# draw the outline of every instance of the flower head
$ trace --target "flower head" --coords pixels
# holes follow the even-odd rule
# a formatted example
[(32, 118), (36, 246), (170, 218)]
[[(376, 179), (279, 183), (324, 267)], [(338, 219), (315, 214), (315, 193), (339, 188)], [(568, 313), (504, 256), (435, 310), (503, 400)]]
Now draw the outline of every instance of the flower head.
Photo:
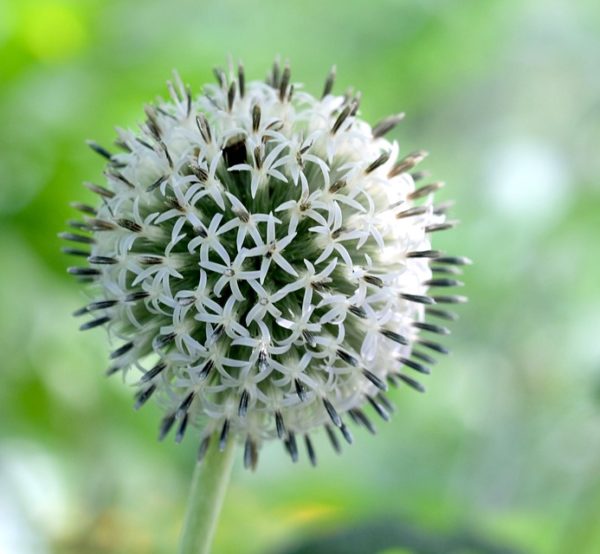
[(413, 375), (428, 373), (433, 354), (447, 352), (437, 341), (421, 335), (447, 335), (447, 328), (424, 320), (427, 316), (452, 320), (453, 314), (432, 305), (463, 302), (463, 296), (428, 295), (429, 288), (461, 285), (453, 276), (467, 259), (447, 256), (431, 248), (430, 233), (452, 227), (442, 206), (435, 206), (432, 197), (442, 183), (415, 184), (425, 175), (411, 171), (426, 155), (421, 151), (399, 157), (398, 145), (383, 138), (403, 117), (393, 116), (372, 127), (358, 117), (359, 96), (332, 94), (333, 73), (328, 77), (322, 97), (316, 98), (290, 82), (290, 67), (275, 65), (266, 82), (245, 82), (243, 70), (216, 71), (217, 81), (195, 100), (177, 76), (169, 86), (170, 99), (145, 107), (146, 120), (137, 131), (120, 130), (115, 155), (94, 143), (89, 145), (107, 160), (104, 185), (86, 184), (101, 200), (98, 206), (73, 205), (85, 215), (63, 238), (83, 246), (64, 250), (87, 260), (88, 265), (69, 268), (70, 273), (93, 283), (94, 300), (76, 313), (90, 317), (81, 329), (104, 325), (115, 344), (108, 373), (134, 374), (137, 408), (156, 395), (165, 408), (160, 437), (174, 428), (179, 442), (191, 422), (198, 426), (201, 457), (212, 439), (224, 447), (229, 439), (243, 442), (245, 464), (254, 468), (261, 443), (278, 437), (294, 460), (298, 457), (298, 440), (304, 441), (311, 463), (316, 460), (310, 433), (323, 426), (337, 451), (340, 437), (351, 443), (348, 419), (373, 431), (365, 406), (386, 420), (392, 407), (386, 396), (388, 383), (424, 390)]

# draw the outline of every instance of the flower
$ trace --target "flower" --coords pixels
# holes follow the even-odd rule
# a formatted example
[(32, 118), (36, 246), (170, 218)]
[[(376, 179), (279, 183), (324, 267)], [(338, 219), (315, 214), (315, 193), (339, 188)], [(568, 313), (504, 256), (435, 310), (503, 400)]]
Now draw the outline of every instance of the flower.
[(116, 346), (109, 371), (134, 379), (137, 408), (156, 395), (166, 411), (159, 433), (162, 439), (175, 426), (179, 442), (192, 422), (198, 428), (201, 458), (211, 440), (224, 447), (230, 439), (244, 443), (244, 464), (254, 468), (261, 444), (278, 437), (294, 460), (298, 458), (298, 437), (304, 441), (311, 463), (317, 459), (310, 434), (323, 427), (337, 451), (339, 437), (352, 442), (347, 419), (374, 431), (366, 407), (387, 420), (393, 407), (386, 395), (388, 383), (424, 390), (414, 374), (427, 374), (434, 354), (448, 352), (444, 346), (422, 334), (443, 335), (449, 331), (425, 318), (453, 319), (455, 315), (437, 306), (463, 302), (463, 296), (427, 294), (430, 288), (461, 286), (454, 276), (467, 258), (447, 256), (431, 248), (430, 234), (454, 225), (432, 198), (442, 183), (416, 184), (425, 175), (412, 170), (426, 155), (421, 150), (400, 158), (397, 144), (383, 138), (403, 117), (395, 115), (372, 127), (360, 119), (358, 95), (332, 95), (333, 71), (318, 99), (290, 81), (290, 67), (275, 64), (267, 82), (245, 82), (243, 68), (216, 71), (217, 81), (195, 100), (176, 74), (169, 99), (145, 108), (146, 119), (138, 130), (118, 130), (117, 154), (91, 142), (90, 147), (107, 160), (104, 185), (85, 184), (102, 201), (96, 206), (73, 204), (83, 215), (62, 238), (82, 246), (64, 250), (87, 261), (88, 265), (69, 268), (69, 272), (92, 284), (94, 300), (76, 313), (91, 317), (80, 329), (105, 326)]

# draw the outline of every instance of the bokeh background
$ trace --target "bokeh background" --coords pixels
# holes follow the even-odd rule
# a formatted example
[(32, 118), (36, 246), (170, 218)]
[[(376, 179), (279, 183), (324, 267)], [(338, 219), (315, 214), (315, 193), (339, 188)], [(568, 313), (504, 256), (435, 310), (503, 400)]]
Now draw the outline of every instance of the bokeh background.
[(0, 0), (0, 554), (174, 553), (196, 451), (193, 433), (180, 445), (156, 442), (159, 411), (152, 405), (134, 414), (130, 389), (103, 376), (108, 352), (102, 331), (80, 334), (71, 313), (85, 300), (80, 288), (68, 278), (56, 235), (72, 215), (68, 200), (93, 200), (80, 182), (101, 179), (102, 161), (83, 145), (89, 137), (108, 145), (114, 139), (114, 125), (133, 126), (142, 119), (142, 104), (166, 93), (164, 83), (175, 67), (196, 90), (212, 78), (211, 68), (243, 57), (249, 77), (263, 79), (275, 53), (292, 62), (293, 78), (317, 93), (331, 64), (338, 64), (338, 93), (353, 84), (363, 92), (362, 115), (371, 122), (401, 110), (409, 114), (394, 134), (404, 153), (423, 147), (432, 153), (426, 164), (433, 177), (449, 182), (440, 197), (458, 200), (453, 214), (463, 222), (457, 231), (436, 237), (436, 246), (474, 259), (464, 278), (470, 299), (449, 341), (454, 353), (436, 367), (424, 397), (405, 388), (391, 393), (398, 407), (391, 424), (380, 424), (377, 438), (357, 429), (354, 444), (338, 458), (323, 440), (318, 440), (319, 468), (312, 469), (305, 458), (293, 466), (278, 444), (265, 449), (255, 475), (236, 467), (215, 546), (215, 554), (386, 553), (600, 553), (600, 93), (600, 4), (595, 0), (380, 0), (362, 1)]

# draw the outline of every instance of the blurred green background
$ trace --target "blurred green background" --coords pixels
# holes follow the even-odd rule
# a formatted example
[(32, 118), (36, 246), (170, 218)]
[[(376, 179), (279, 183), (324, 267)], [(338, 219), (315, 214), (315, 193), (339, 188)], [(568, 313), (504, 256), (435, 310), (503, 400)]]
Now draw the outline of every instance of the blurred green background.
[(114, 125), (133, 126), (142, 119), (142, 104), (166, 93), (164, 83), (175, 67), (196, 90), (212, 79), (211, 68), (242, 57), (249, 77), (263, 79), (276, 53), (291, 60), (293, 78), (318, 94), (330, 65), (338, 64), (337, 93), (353, 84), (363, 92), (362, 115), (372, 122), (397, 111), (407, 111), (406, 121), (393, 133), (404, 153), (423, 147), (432, 153), (425, 166), (449, 184), (439, 196), (458, 200), (453, 214), (464, 222), (456, 232), (434, 237), (437, 246), (476, 260), (465, 276), (469, 298), (449, 343), (454, 353), (438, 365), (423, 397), (405, 388), (391, 393), (398, 409), (391, 423), (380, 425), (377, 438), (357, 429), (354, 445), (338, 457), (322, 439), (318, 441), (319, 466), (315, 471), (304, 458), (294, 466), (278, 444), (265, 448), (256, 474), (236, 468), (215, 545), (216, 554), (469, 552), (600, 553), (600, 123), (600, 4), (595, 0), (485, 0), (269, 1), (0, 0), (0, 553), (174, 553), (196, 451), (192, 433), (182, 445), (156, 442), (159, 409), (151, 405), (134, 414), (131, 390), (103, 376), (108, 354), (102, 331), (80, 334), (70, 313), (85, 301), (80, 288), (68, 278), (56, 235), (71, 215), (68, 200), (93, 200), (80, 182), (101, 179), (102, 163), (83, 143), (91, 137), (108, 146), (114, 138)]

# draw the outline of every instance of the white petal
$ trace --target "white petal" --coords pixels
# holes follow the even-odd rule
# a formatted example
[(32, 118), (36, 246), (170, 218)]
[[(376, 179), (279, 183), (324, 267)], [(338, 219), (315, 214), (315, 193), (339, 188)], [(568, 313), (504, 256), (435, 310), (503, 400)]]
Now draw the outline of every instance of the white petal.
[(291, 264), (280, 254), (276, 252), (273, 254), (272, 258), (275, 263), (285, 271), (291, 275), (297, 277), (298, 274)]

